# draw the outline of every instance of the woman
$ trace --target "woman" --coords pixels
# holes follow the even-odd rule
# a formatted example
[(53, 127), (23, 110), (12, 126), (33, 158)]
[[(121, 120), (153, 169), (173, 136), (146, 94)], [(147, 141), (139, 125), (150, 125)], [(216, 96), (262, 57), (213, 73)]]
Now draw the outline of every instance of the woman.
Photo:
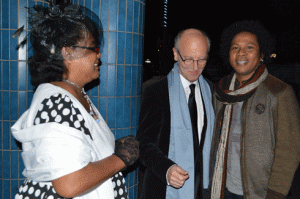
[(299, 162), (300, 137), (299, 109), (294, 92), (290, 86), (269, 74), (265, 64), (273, 50), (274, 43), (266, 29), (258, 21), (242, 21), (232, 25), (223, 32), (221, 42), (221, 52), (234, 70), (232, 74), (223, 78), (215, 85), (214, 94), (214, 105), (216, 113), (216, 124), (212, 147), (212, 173), (211, 198), (245, 198), (250, 199), (283, 198), (287, 195)]
[(21, 117), (12, 128), (13, 136), (22, 143), (22, 156), (25, 166), (23, 175), (27, 178), (19, 190), (15, 198), (93, 198), (128, 198), (124, 178), (120, 171), (137, 161), (138, 155), (138, 142), (131, 136), (122, 138), (115, 143), (114, 136), (100, 114), (85, 93), (83, 88), (86, 84), (99, 77), (99, 60), (101, 55), (99, 51), (100, 41), (100, 31), (90, 18), (82, 14), (81, 9), (78, 5), (50, 5), (49, 7), (37, 6), (30, 10), (31, 40), (34, 53), (28, 62), (31, 76), (31, 83), (36, 89), (30, 108)]

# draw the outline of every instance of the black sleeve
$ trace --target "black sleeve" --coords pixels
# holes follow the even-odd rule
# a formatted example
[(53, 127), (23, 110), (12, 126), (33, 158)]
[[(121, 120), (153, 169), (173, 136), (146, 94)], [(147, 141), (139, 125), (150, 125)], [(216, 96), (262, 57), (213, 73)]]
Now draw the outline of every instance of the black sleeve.
[(144, 91), (142, 96), (140, 114), (139, 124), (139, 128), (137, 134), (137, 138), (140, 144), (140, 161), (159, 178), (167, 185), (166, 177), (166, 173), (169, 167), (175, 163), (166, 156), (169, 155), (164, 152), (169, 150), (167, 149), (163, 149), (163, 147), (168, 147), (169, 140), (162, 141), (164, 138), (161, 137), (168, 137), (165, 139), (169, 139), (170, 132), (170, 128), (164, 128), (165, 125), (164, 122), (168, 122), (165, 117), (166, 115), (164, 105), (160, 99), (161, 94), (159, 89), (154, 89), (148, 86)]

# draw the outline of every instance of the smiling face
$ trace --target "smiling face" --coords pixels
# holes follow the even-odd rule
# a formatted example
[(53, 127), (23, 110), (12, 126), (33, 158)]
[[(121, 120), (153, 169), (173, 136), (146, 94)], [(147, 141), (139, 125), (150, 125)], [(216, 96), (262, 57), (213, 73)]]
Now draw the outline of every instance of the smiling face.
[(245, 81), (251, 78), (251, 77), (259, 66), (263, 58), (263, 54), (260, 53), (260, 50), (259, 45), (257, 40), (257, 36), (249, 32), (241, 32), (234, 37), (232, 41), (230, 50), (229, 55), (229, 61), (231, 65), (235, 71), (239, 82)]
[[(191, 82), (191, 83), (196, 81), (198, 79), (205, 67), (206, 61), (198, 65), (196, 60), (200, 60), (207, 59), (208, 50), (208, 46), (209, 46), (208, 42), (204, 35), (199, 31), (194, 29), (189, 29), (182, 33), (179, 44), (178, 48), (180, 49), (173, 48), (174, 58), (174, 60), (178, 62), (180, 74), (187, 80)], [(188, 60), (194, 60), (193, 64), (189, 65), (185, 64), (183, 60), (181, 59)]]
[[(101, 54), (92, 50), (78, 47), (63, 47), (66, 48), (62, 50), (63, 54), (65, 54), (65, 64), (68, 70), (68, 71), (65, 78), (75, 83), (79, 86), (82, 87), (86, 84), (99, 77), (99, 60), (101, 56)], [(76, 46), (87, 47), (96, 47), (94, 41), (95, 43), (95, 40), (92, 35), (88, 32), (85, 35), (84, 39), (83, 39), (76, 44)]]

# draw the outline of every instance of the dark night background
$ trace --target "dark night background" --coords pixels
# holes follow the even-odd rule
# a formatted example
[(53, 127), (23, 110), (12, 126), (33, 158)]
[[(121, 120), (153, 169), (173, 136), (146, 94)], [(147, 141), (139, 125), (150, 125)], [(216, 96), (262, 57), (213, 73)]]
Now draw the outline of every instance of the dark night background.
[[(172, 50), (174, 37), (180, 30), (193, 27), (205, 31), (211, 39), (211, 50), (209, 56), (209, 60), (203, 73), (203, 75), (213, 82), (217, 81), (222, 77), (230, 72), (224, 65), (219, 57), (219, 41), (223, 30), (234, 22), (244, 20), (258, 20), (266, 27), (276, 40), (276, 48), (275, 52), (277, 56), (268, 67), (269, 73), (293, 86), (300, 104), (300, 0), (248, 0), (244, 1), (200, 0), (168, 0), (168, 4), (164, 4), (165, 0), (146, 0), (145, 23), (144, 60), (150, 59), (152, 63), (144, 63), (143, 70), (143, 80), (145, 84), (167, 74), (173, 67), (173, 54)], [(299, 168), (295, 175), (294, 181), (288, 198), (300, 198), (300, 170)], [(167, 27), (163, 28), (164, 20), (164, 6), (167, 6)]]
[(299, 35), (300, 29), (300, 0), (261, 0), (243, 1), (187, 0), (168, 0), (167, 7), (167, 27), (163, 29), (164, 0), (146, 0), (145, 23), (145, 38), (144, 59), (150, 59), (152, 64), (144, 64), (144, 82), (155, 76), (164, 76), (170, 71), (173, 66), (173, 57), (172, 50), (174, 37), (180, 30), (191, 27), (198, 28), (206, 32), (210, 38), (212, 43), (212, 47), (209, 55), (210, 57), (204, 75), (211, 77), (212, 81), (217, 81), (220, 77), (228, 72), (219, 58), (219, 39), (224, 29), (236, 21), (247, 20), (259, 20), (268, 29), (275, 39), (277, 43), (275, 52), (277, 57), (273, 62), (273, 71), (283, 70), (283, 66), (289, 67), (285, 73), (290, 73), (300, 67), (297, 63), (300, 63), (300, 39)]

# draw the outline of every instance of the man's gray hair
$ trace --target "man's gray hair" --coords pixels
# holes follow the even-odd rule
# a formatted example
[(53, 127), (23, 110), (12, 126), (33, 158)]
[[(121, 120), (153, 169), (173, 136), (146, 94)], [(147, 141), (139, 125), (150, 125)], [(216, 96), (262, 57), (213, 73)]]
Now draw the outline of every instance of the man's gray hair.
[[(189, 29), (185, 29), (183, 30), (182, 30), (178, 33), (176, 37), (175, 36), (174, 45), (175, 49), (177, 49), (178, 51), (179, 47), (179, 44), (182, 34), (187, 30)], [(209, 53), (211, 44), (211, 42), (209, 38), (205, 32), (201, 30), (193, 28), (192, 29), (200, 31), (205, 37), (208, 43), (208, 52), (206, 53)]]

